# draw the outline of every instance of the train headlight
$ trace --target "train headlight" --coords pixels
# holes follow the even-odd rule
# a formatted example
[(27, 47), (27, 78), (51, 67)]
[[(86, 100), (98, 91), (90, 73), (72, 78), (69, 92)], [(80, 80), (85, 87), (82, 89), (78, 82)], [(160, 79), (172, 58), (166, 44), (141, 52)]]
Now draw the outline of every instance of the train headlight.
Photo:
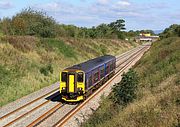
[(83, 94), (83, 88), (78, 88), (78, 94), (81, 95)]
[(84, 90), (82, 88), (78, 88), (79, 92), (80, 91)]
[(65, 90), (67, 88), (63, 87), (62, 86), (62, 90)]

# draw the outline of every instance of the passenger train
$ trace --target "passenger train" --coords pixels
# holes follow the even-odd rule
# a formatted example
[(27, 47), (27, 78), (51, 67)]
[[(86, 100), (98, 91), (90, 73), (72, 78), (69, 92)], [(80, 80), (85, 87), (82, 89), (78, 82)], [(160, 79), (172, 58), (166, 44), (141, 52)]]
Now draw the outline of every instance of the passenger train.
[(106, 55), (104, 56), (103, 56), (93, 59), (87, 61), (67, 68), (61, 72), (60, 73), (60, 93), (62, 100), (66, 101), (67, 102), (75, 102), (82, 101), (92, 94), (94, 90), (99, 88), (102, 85), (111, 77), (115, 74), (116, 63), (116, 59), (115, 56), (110, 55)]

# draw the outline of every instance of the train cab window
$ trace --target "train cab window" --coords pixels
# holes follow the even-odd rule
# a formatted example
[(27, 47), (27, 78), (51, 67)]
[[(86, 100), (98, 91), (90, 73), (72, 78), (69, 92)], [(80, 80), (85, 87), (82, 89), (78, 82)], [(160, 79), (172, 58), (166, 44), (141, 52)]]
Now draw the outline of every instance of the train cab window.
[(92, 76), (90, 75), (88, 79), (88, 86), (91, 86), (92, 84)]
[(79, 82), (83, 82), (83, 72), (79, 72), (77, 75), (77, 81)]
[(66, 82), (67, 80), (67, 73), (66, 72), (62, 72), (61, 76), (61, 80), (62, 82)]

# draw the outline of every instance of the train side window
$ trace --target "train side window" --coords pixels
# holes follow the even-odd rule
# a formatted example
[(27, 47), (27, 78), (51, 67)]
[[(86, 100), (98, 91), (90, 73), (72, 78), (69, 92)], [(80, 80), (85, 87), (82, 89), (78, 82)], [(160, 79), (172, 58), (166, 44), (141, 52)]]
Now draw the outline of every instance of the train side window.
[(88, 79), (88, 86), (92, 86), (92, 76), (90, 75)]
[(104, 76), (104, 68), (101, 68), (100, 73), (100, 78), (102, 79)]
[(113, 69), (113, 63), (111, 63), (110, 67), (110, 71), (114, 70)]
[(105, 74), (108, 74), (109, 65), (107, 64), (106, 63)]
[(116, 65), (114, 60), (113, 67), (114, 65), (114, 69), (116, 69)]
[(98, 73), (97, 71), (94, 75), (94, 82), (95, 84), (98, 80)]
[(77, 82), (83, 82), (84, 78), (83, 77), (83, 72), (79, 72), (77, 75)]
[(66, 72), (62, 72), (61, 75), (61, 81), (63, 82), (67, 82), (67, 73)]

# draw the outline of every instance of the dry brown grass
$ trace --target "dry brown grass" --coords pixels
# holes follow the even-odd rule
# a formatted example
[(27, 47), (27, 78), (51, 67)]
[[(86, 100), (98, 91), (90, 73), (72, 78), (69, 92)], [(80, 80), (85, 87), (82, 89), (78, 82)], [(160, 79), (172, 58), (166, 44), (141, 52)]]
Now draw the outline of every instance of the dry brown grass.
[(24, 52), (26, 52), (30, 51), (35, 50), (37, 42), (38, 42), (38, 38), (31, 36), (5, 36), (1, 37), (1, 40), (7, 42), (9, 42), (12, 46), (13, 44), (13, 47)]

